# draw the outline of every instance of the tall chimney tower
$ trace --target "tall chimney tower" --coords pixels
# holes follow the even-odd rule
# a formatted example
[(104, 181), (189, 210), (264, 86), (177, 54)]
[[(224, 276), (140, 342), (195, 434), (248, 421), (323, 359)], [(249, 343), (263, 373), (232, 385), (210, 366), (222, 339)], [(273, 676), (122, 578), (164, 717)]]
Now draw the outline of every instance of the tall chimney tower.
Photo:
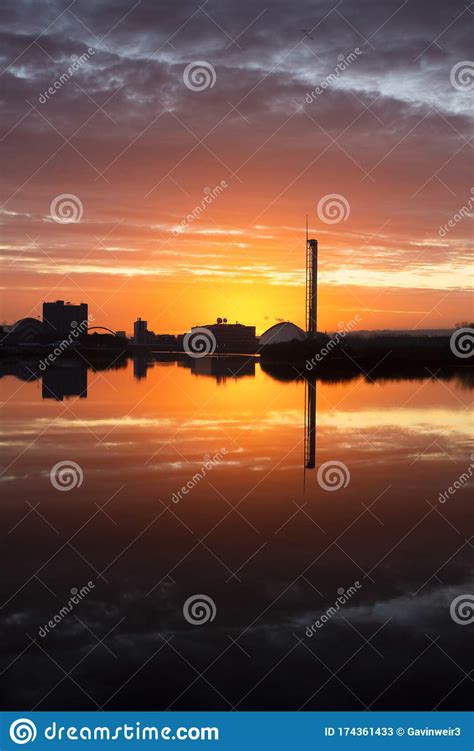
[(317, 276), (318, 272), (318, 243), (316, 239), (310, 239), (306, 238), (306, 329), (308, 338), (313, 338), (317, 332), (317, 286), (318, 280)]

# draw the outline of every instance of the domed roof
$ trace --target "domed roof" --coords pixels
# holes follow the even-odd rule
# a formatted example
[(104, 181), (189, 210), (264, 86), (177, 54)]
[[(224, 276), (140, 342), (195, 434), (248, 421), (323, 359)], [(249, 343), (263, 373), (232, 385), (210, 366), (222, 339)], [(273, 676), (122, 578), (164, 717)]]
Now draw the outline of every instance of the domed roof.
[(32, 317), (27, 317), (20, 319), (13, 324), (13, 329), (17, 329), (21, 327), (30, 326), (40, 329), (43, 327), (43, 323), (40, 321)]
[(302, 341), (306, 339), (306, 334), (303, 329), (293, 323), (288, 321), (289, 322), (281, 322), (272, 326), (263, 333), (260, 338), (260, 346), (271, 344), (294, 341), (295, 340)]
[(27, 318), (20, 319), (15, 323), (10, 331), (10, 334), (15, 340), (27, 343), (35, 340), (43, 331), (44, 327), (42, 322), (32, 317), (25, 317)]

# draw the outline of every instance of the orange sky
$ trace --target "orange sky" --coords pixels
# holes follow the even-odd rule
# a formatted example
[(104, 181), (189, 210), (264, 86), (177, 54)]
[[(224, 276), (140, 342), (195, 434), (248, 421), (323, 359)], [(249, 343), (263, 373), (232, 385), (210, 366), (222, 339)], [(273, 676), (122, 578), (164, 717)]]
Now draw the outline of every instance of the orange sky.
[[(283, 318), (304, 326), (304, 226), (306, 213), (320, 246), (319, 328), (332, 330), (359, 314), (359, 328), (443, 328), (472, 318), (472, 268), (469, 253), (470, 221), (474, 200), (468, 151), (469, 95), (452, 84), (452, 65), (463, 58), (465, 39), (462, 18), (446, 32), (443, 55), (424, 45), (419, 33), (433, 22), (427, 5), (425, 18), (415, 18), (408, 7), (377, 31), (391, 9), (374, 7), (358, 37), (348, 24), (330, 14), (318, 27), (314, 44), (291, 26), (270, 45), (264, 29), (279, 25), (284, 8), (277, 3), (259, 19), (230, 48), (216, 24), (181, 11), (186, 26), (168, 41), (180, 20), (173, 10), (165, 20), (169, 27), (150, 40), (145, 2), (125, 19), (106, 2), (96, 19), (88, 18), (86, 5), (80, 7), (83, 24), (53, 3), (45, 3), (39, 20), (10, 13), (4, 57), (8, 108), (2, 134), (1, 265), (0, 318), (9, 323), (25, 315), (40, 315), (43, 300), (87, 301), (95, 323), (131, 332), (134, 318), (141, 315), (157, 333), (174, 333), (213, 322), (218, 315), (256, 326), (259, 333)], [(322, 94), (308, 102), (308, 94), (335, 69), (341, 52), (346, 56), (359, 45), (361, 53)], [(206, 61), (215, 82), (194, 91), (186, 85), (185, 67), (193, 61)], [(258, 7), (244, 4), (238, 17), (229, 6), (218, 24), (236, 33), (258, 15)], [(74, 223), (55, 222), (52, 200), (70, 193), (81, 215)], [(343, 220), (328, 224), (317, 211), (318, 202), (331, 193), (347, 206)], [(88, 48), (95, 51), (47, 102), (40, 102), (42, 93)], [(225, 185), (210, 201), (208, 191)], [(42, 31), (40, 42), (27, 46)], [(316, 15), (322, 19), (324, 2)]]

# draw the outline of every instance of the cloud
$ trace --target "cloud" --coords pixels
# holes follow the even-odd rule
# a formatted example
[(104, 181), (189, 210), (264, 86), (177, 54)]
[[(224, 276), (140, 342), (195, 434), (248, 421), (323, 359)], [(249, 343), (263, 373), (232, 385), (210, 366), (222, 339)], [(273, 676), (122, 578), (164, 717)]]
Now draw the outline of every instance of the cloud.
[[(273, 286), (301, 284), (301, 258), (296, 253), (306, 212), (313, 212), (319, 196), (342, 193), (351, 205), (350, 221), (333, 227), (318, 222), (318, 234), (325, 249), (326, 283), (382, 286), (389, 272), (395, 285), (455, 290), (463, 285), (470, 236), (467, 222), (461, 222), (441, 241), (437, 230), (466, 202), (472, 180), (466, 155), (471, 131), (469, 94), (452, 86), (450, 79), (452, 65), (469, 58), (468, 9), (458, 0), (452, 3), (346, 0), (342, 3), (299, 1), (290, 8), (286, 2), (209, 2), (201, 8), (187, 0), (180, 4), (105, 0), (97, 7), (80, 0), (70, 8), (61, 0), (37, 4), (24, 0), (6, 3), (0, 51), (4, 72), (2, 162), (4, 181), (1, 220), (5, 246), (28, 251), (7, 273), (25, 272), (25, 288), (37, 274), (44, 279), (70, 273), (122, 276), (148, 275), (155, 267), (152, 256), (161, 253), (195, 255), (202, 268), (183, 262), (158, 268), (162, 277), (184, 270), (191, 277), (235, 279), (246, 285), (255, 275)], [(60, 226), (47, 220), (51, 199), (62, 193), (75, 193), (85, 206), (82, 224)], [(169, 233), (199, 203), (203, 189), (225, 179), (230, 186), (175, 243)], [(192, 92), (182, 81), (186, 65), (203, 59), (215, 68), (215, 85)], [(204, 260), (208, 254), (227, 259), (233, 252), (243, 262), (244, 278), (223, 262), (212, 269)], [(309, 103), (306, 97), (332, 75), (329, 86)], [(361, 53), (342, 71), (336, 66), (356, 49)], [(70, 65), (91, 49), (94, 53), (69, 75)], [(110, 253), (121, 254), (119, 263), (110, 264)], [(52, 86), (54, 92), (42, 103), (39, 98)], [(39, 249), (31, 250), (31, 237), (38, 238)], [(300, 29), (310, 29), (311, 40)]]

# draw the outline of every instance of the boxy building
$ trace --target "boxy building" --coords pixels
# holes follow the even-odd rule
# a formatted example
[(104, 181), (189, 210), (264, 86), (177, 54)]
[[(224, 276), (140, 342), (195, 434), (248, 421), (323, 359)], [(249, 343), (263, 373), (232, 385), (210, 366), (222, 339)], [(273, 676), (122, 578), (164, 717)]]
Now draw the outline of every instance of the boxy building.
[(65, 303), (62, 299), (54, 302), (43, 302), (43, 321), (45, 332), (57, 338), (64, 337), (70, 334), (71, 330), (81, 325), (82, 333), (87, 333), (87, 329), (83, 327), (88, 321), (88, 305), (84, 303), (77, 304)]
[(134, 322), (134, 333), (133, 340), (134, 344), (143, 345), (147, 343), (147, 332), (148, 334), (147, 325), (147, 321), (139, 318)]
[(210, 355), (214, 352), (219, 353), (246, 354), (254, 354), (257, 348), (256, 327), (243, 325), (237, 322), (234, 324), (229, 324), (225, 318), (218, 318), (216, 323), (200, 327), (192, 327), (189, 339), (189, 345), (191, 350), (193, 349), (192, 342), (192, 336), (194, 331), (199, 338), (201, 331), (209, 332), (210, 345)]

